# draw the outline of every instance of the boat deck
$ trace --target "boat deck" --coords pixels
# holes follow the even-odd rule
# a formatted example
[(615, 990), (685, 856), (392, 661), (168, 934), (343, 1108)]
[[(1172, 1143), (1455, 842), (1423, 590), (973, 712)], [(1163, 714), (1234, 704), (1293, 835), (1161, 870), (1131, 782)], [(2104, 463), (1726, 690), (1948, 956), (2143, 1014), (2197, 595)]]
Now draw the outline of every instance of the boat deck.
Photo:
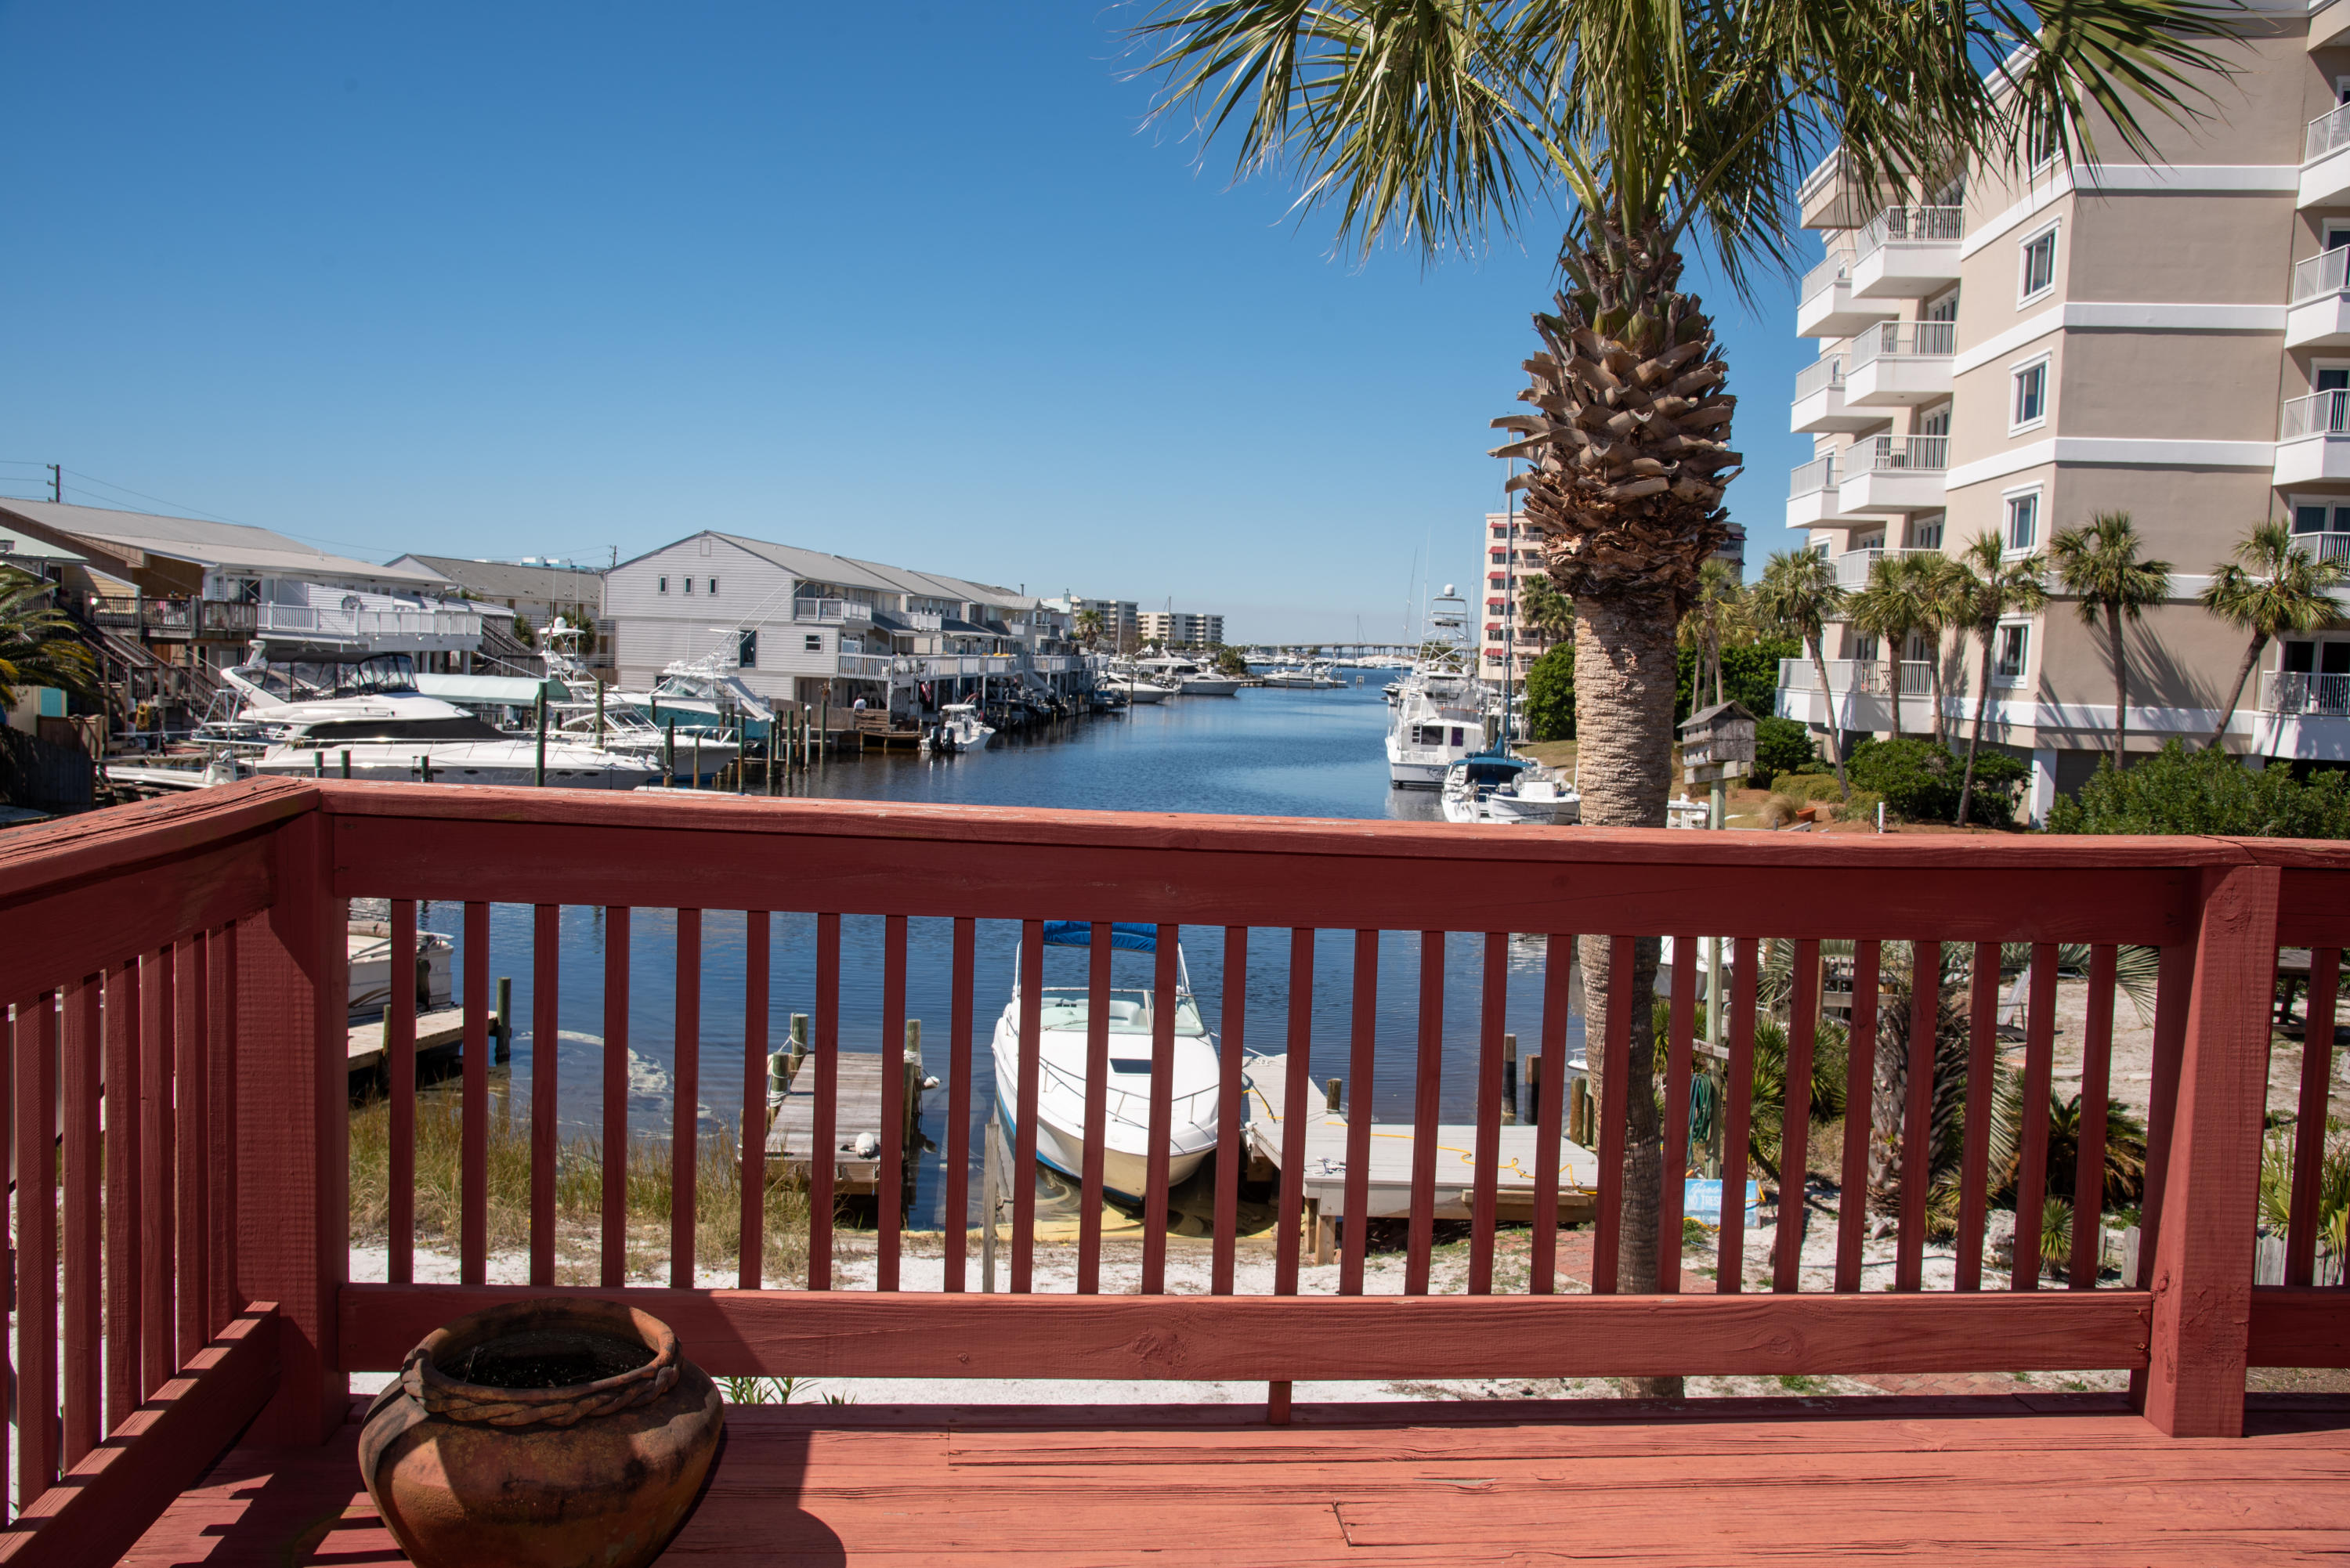
[[(713, 1480), (668, 1555), (669, 1562), (791, 1565), (1010, 1561), (1030, 1563), (1534, 1564), (1595, 1559), (1627, 1564), (2002, 1563), (2206, 1565), (2337, 1561), (2350, 1545), (2350, 1404), (2326, 1396), (2254, 1396), (2243, 1439), (2162, 1438), (2116, 1395), (1927, 1397), (1715, 1400), (1672, 1407), (1634, 1402), (1298, 1405), (1288, 1426), (1266, 1426), (1257, 1407), (734, 1407)], [(316, 1449), (234, 1451), (172, 1505), (122, 1562), (140, 1567), (393, 1563), (403, 1560), (358, 1481), (355, 1423)]]

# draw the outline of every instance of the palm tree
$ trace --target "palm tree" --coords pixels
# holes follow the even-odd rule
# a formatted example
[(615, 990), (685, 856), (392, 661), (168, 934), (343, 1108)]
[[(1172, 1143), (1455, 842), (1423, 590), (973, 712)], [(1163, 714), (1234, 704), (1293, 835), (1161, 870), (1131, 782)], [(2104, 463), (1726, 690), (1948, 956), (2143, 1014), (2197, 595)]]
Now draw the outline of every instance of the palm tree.
[(1900, 691), (1904, 652), (1910, 636), (1928, 623), (1930, 566), (1925, 558), (1881, 554), (1871, 561), (1868, 584), (1849, 598), (1846, 610), (1852, 625), (1862, 633), (1877, 638), (1886, 649), (1893, 739), (1901, 736)]
[(1103, 619), (1099, 611), (1088, 608), (1078, 612), (1074, 621), (1074, 629), (1078, 639), (1089, 653), (1094, 650), (1103, 632)]
[(2214, 566), (2211, 579), (2199, 597), (2204, 607), (2250, 637), (2245, 655), (2208, 746), (2220, 746), (2242, 691), (2268, 640), (2285, 633), (2308, 631), (2339, 613), (2329, 591), (2345, 580), (2345, 562), (2316, 559), (2295, 545), (2282, 521), (2257, 523), (2236, 546), (2233, 560)]
[(1978, 647), (1977, 696), (1956, 821), (1960, 829), (1966, 826), (1978, 752), (1985, 722), (1992, 672), (1993, 645), (2002, 621), (2008, 617), (2034, 613), (2045, 604), (2043, 556), (2033, 554), (2012, 561), (2006, 559), (2003, 543), (1998, 532), (1987, 530), (1969, 545), (1960, 563), (1967, 576), (1962, 585), (1966, 604), (1960, 627), (1973, 632)]
[(2164, 603), (2170, 592), (2172, 567), (2168, 561), (2139, 559), (2141, 541), (2126, 511), (2097, 514), (2087, 525), (2061, 530), (2051, 539), (2050, 558), (2064, 589), (2076, 596), (2079, 618), (2092, 628), (2104, 620), (2116, 686), (2116, 708), (2112, 762), (2116, 770), (2124, 766), (2126, 747), (2126, 667), (2124, 623), (2141, 621), (2146, 608)]
[(1725, 700), (1721, 653), (1726, 639), (1742, 627), (1746, 594), (1742, 582), (1730, 564), (1717, 557), (1707, 560), (1700, 567), (1695, 595), (1680, 624), (1680, 641), (1697, 651), (1698, 660), (1692, 682), (1692, 707), (1703, 706), (1709, 668), (1713, 690), (1712, 702), (1718, 705)]
[(1972, 574), (1961, 562), (1938, 553), (1908, 556), (1918, 577), (1918, 592), (1925, 618), (1920, 626), (1931, 637), (1933, 651), (1929, 669), (1934, 706), (1933, 734), (1936, 743), (1948, 748), (1950, 738), (1947, 703), (1952, 659), (1962, 653), (1968, 585)]
[[(1384, 236), (1423, 250), (1480, 249), (1565, 199), (1557, 311), (1534, 317), (1544, 350), (1527, 360), (1529, 413), (1499, 421), (1520, 437), (1499, 452), (1528, 458), (1526, 516), (1555, 580), (1575, 602), (1575, 683), (1584, 822), (1603, 826), (1663, 826), (1671, 783), (1677, 630), (1703, 564), (1728, 537), (1722, 491), (1742, 462), (1727, 441), (1733, 407), (1710, 316), (1680, 283), (1689, 249), (1745, 295), (1761, 274), (1786, 272), (1796, 251), (1797, 189), (1825, 149), (1837, 148), (1850, 190), (1898, 192), (1970, 163), (2015, 167), (2027, 140), (2085, 151), (2087, 116), (2125, 146), (2151, 151), (2140, 114), (2190, 115), (2185, 72), (2225, 67), (2199, 40), (2230, 37), (2228, 19), (2192, 0), (2068, 0), (2055, 26), (2003, 0), (1448, 0), (1440, 5), (1371, 0), (1163, 0), (1139, 30), (1159, 83), (1156, 116), (1189, 115), (1204, 138), (1232, 131), (1241, 170), (1294, 176), (1306, 206), (1335, 205), (1342, 234), (1367, 250)], [(1652, 1096), (1628, 1094), (1622, 1284), (1635, 1292), (1654, 1288), (1661, 1139)], [(1605, 1033), (1611, 997), (1647, 998), (1658, 960), (1657, 939), (1638, 941), (1631, 975), (1611, 975), (1611, 941), (1595, 935), (1582, 944), (1592, 1029)], [(1651, 1010), (1632, 1002), (1628, 1071), (1635, 1085), (1654, 1075)]]
[(1827, 715), (1827, 741), (1830, 758), (1845, 801), (1851, 800), (1850, 786), (1846, 777), (1834, 694), (1830, 687), (1824, 656), (1823, 640), (1825, 622), (1842, 613), (1847, 596), (1835, 580), (1835, 569), (1823, 555), (1811, 550), (1774, 553), (1751, 593), (1756, 619), (1776, 634), (1802, 639), (1812, 659)]
[(1546, 577), (1524, 579), (1519, 589), (1518, 608), (1521, 621), (1540, 639), (1542, 651), (1545, 653), (1557, 639), (1571, 633), (1574, 623), (1574, 604)]
[(0, 566), (0, 709), (16, 707), (23, 687), (50, 687), (89, 697), (96, 692), (97, 663), (73, 620), (55, 606), (52, 585), (20, 570)]

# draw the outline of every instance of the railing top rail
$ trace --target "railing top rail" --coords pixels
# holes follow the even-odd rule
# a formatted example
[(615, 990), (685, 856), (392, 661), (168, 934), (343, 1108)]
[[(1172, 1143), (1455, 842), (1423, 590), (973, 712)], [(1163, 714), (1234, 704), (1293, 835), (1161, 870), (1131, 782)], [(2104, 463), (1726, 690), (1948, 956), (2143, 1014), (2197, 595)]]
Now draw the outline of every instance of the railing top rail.
[(306, 782), (256, 779), (230, 786), (190, 792), (179, 797), (132, 804), (10, 831), (0, 842), (0, 909), (57, 889), (194, 856), (319, 808), (322, 801)]

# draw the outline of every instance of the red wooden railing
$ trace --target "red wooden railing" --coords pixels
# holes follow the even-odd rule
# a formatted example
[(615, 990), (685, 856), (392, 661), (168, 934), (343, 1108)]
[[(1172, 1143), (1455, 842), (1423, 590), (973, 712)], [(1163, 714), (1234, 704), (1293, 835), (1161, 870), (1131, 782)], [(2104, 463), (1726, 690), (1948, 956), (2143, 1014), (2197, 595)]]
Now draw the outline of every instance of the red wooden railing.
[[(2148, 1419), (2179, 1435), (2240, 1432), (2246, 1365), (2350, 1365), (2350, 1293), (2310, 1286), (2321, 1136), (2298, 1139), (2287, 1287), (2251, 1285), (2274, 967), (2280, 945), (2316, 947), (2300, 1127), (2323, 1128), (2339, 950), (2350, 941), (2350, 851), (2327, 846), (2202, 839), (1838, 839), (1147, 816), (308, 783), (257, 782), (14, 835), (0, 843), (0, 995), (13, 1002), (6, 1115), (17, 1153), (16, 1519), (0, 1557), (37, 1561), (138, 1528), (258, 1410), (249, 1441), (313, 1443), (347, 1417), (349, 1373), (390, 1370), (428, 1329), (482, 1304), (555, 1289), (557, 1087), (553, 1052), (534, 1053), (528, 1284), (485, 1283), (489, 901), (534, 905), (536, 1037), (559, 1038), (556, 914), (564, 904), (605, 909), (605, 1133), (623, 1142), (630, 909), (678, 910), (675, 1208), (666, 1287), (627, 1286), (621, 1162), (604, 1166), (600, 1282), (671, 1321), (705, 1368), (724, 1375), (1263, 1378), (1280, 1409), (1292, 1379), (2126, 1368)], [(1076, 1294), (1035, 1293), (1033, 1188), (1014, 1181), (1008, 1295), (972, 1293), (967, 1266), (976, 919), (1021, 920), (1024, 972), (1036, 974), (1045, 919), (1223, 928), (1225, 1011), (1211, 1295), (1168, 1296), (1165, 1183), (1149, 1183), (1139, 1295), (1102, 1295), (1098, 1218), (1082, 1225)], [(762, 1275), (760, 1139), (743, 1139), (740, 1289), (694, 1289), (694, 1118), (700, 1061), (701, 918), (711, 908), (750, 911), (741, 1081), (750, 1104), (764, 1100), (769, 910), (814, 914), (816, 1145), (825, 1148), (840, 1056), (841, 918), (883, 916), (883, 1040), (906, 1016), (909, 920), (951, 922), (944, 1291), (899, 1290), (902, 1236), (884, 1203), (874, 1292), (837, 1290), (831, 1166), (813, 1170), (807, 1275), (786, 1289)], [(1796, 943), (1782, 1153), (1800, 1169), (1823, 940), (1852, 938), (1852, 1036), (1874, 1038), (1889, 953), (1932, 975), (1948, 944), (1976, 947), (1956, 1289), (1921, 1291), (1934, 990), (1917, 987), (1894, 1289), (1861, 1292), (1862, 1205), (1843, 1205), (1831, 1291), (1800, 1290), (1794, 1226), (1782, 1226), (1768, 1293), (1746, 1293), (1742, 1210), (1725, 1203), (1713, 1288), (1685, 1290), (1679, 1241), (1698, 935), (1731, 938), (1725, 1189), (1743, 1190), (1762, 941)], [(1243, 1006), (1250, 974), (1286, 971), (1288, 1044), (1311, 1039), (1316, 929), (1356, 930), (1350, 1074), (1365, 1106), (1375, 1077), (1378, 933), (1421, 931), (1414, 1128), (1436, 1126), (1448, 914), (1471, 907), (1483, 929), (1475, 1176), (1467, 1294), (1430, 1294), (1435, 1140), (1416, 1143), (1402, 1296), (1365, 1296), (1366, 1228), (1349, 1227), (1335, 1295), (1300, 1293), (1302, 1137), (1287, 1140), (1273, 1294), (1235, 1294)], [(1506, 932), (1551, 934), (1541, 993), (1542, 1050), (1564, 1048), (1570, 938), (1605, 937), (1612, 999), (1645, 937), (1679, 938), (1661, 1073), (1666, 1147), (1658, 1293), (1621, 1294), (1631, 1005), (1598, 1007), (1589, 1047), (1603, 1065), (1591, 1295), (1554, 1293), (1558, 1224), (1536, 1222), (1527, 1292), (1493, 1293)], [(413, 1283), (414, 1010), (397, 985), (387, 1054), (393, 1116), (389, 1282), (348, 1283), (344, 911), (352, 898), (390, 900), (394, 969), (413, 953), (419, 900), (464, 906), (460, 1285)], [(2147, 1190), (2137, 1280), (2095, 1290), (2103, 1116), (2086, 1113), (2070, 1289), (2041, 1290), (2038, 1261), (2059, 942), (2091, 946), (2083, 1106), (2101, 1113), (2109, 1071), (2116, 947), (2160, 950)], [(2031, 942), (2017, 1257), (2002, 1291), (1982, 1288), (1998, 942)], [(1542, 1077), (1534, 1214), (1556, 1216), (1564, 1073)], [(1034, 1158), (1039, 987), (1024, 987), (1016, 1168)], [(1852, 1053), (1846, 1188), (1859, 1190), (1871, 1115), (1867, 1054)], [(1349, 1116), (1346, 1213), (1364, 1213), (1370, 1117)], [(1101, 1126), (1107, 1035), (1095, 1036), (1087, 1123)], [(1290, 1073), (1285, 1114), (1305, 1125), (1308, 1075)], [(1083, 1171), (1084, 1215), (1098, 1217), (1099, 1159)], [(1106, 926), (1097, 925), (1091, 985), (1107, 989)], [(1167, 1020), (1176, 976), (1163, 957), (1154, 981)], [(1160, 1130), (1171, 1114), (1160, 1070), (1149, 1112)], [(883, 1115), (885, 1169), (898, 1158), (898, 1116)], [(1171, 1060), (1171, 1022), (1151, 1042), (1156, 1064)]]

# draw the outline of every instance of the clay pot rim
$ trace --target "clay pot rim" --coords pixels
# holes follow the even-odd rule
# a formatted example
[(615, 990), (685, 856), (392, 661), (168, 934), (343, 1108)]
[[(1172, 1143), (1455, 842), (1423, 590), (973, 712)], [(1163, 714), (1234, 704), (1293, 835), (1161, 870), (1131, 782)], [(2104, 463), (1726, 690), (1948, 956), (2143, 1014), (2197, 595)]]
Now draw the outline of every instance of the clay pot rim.
[[(428, 1334), (411, 1355), (411, 1366), (435, 1404), (451, 1401), (514, 1406), (555, 1406), (596, 1399), (671, 1375), (683, 1357), (676, 1334), (664, 1322), (640, 1310), (601, 1299), (557, 1297), (503, 1304), (461, 1317)], [(463, 1381), (440, 1370), (439, 1357), (471, 1349), (509, 1334), (563, 1325), (638, 1342), (655, 1352), (651, 1360), (614, 1376), (577, 1385), (533, 1389), (507, 1388)]]

